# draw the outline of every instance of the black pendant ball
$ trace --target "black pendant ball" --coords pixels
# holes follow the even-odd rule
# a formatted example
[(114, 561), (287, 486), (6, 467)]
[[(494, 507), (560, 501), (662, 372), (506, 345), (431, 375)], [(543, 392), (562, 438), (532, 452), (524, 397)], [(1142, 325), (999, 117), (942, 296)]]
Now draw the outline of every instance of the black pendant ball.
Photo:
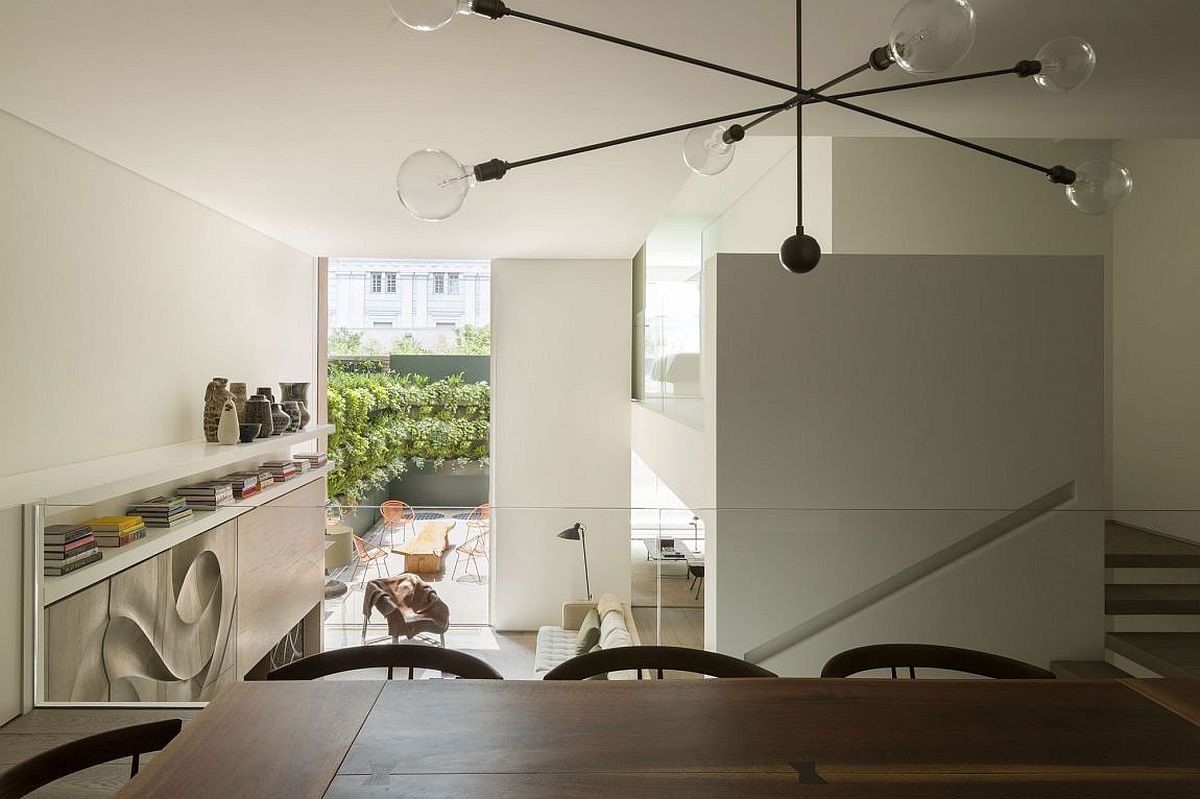
[(811, 272), (818, 264), (821, 258), (821, 247), (814, 237), (801, 233), (797, 233), (786, 240), (781, 247), (779, 256), (781, 265), (788, 271), (795, 274), (803, 274)]

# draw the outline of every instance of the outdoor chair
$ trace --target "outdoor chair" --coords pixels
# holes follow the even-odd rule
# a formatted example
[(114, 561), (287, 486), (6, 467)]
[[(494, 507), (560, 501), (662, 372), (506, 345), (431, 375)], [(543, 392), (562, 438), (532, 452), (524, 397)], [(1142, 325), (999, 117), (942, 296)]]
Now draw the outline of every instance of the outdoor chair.
[(382, 503), (380, 510), (385, 529), (388, 533), (388, 547), (393, 547), (395, 543), (394, 538), (396, 528), (400, 529), (402, 544), (405, 540), (406, 530), (415, 533), (415, 523), (418, 518), (413, 507), (404, 502), (396, 500), (389, 500)]
[(773, 678), (777, 675), (757, 665), (723, 654), (697, 649), (661, 646), (621, 646), (587, 653), (567, 660), (547, 672), (543, 680), (583, 680), (617, 671), (637, 671), (637, 679), (643, 679), (643, 669), (656, 671), (658, 679), (662, 680), (664, 671), (679, 671), (721, 678)]
[(378, 573), (381, 569), (390, 576), (386, 563), (387, 551), (370, 544), (358, 535), (352, 535), (356, 558), (349, 581), (353, 581), (359, 566), (364, 567), (364, 577), (369, 571), (369, 566), (374, 562)]
[(995, 679), (1055, 679), (1053, 673), (1027, 663), (995, 654), (946, 646), (922, 644), (878, 644), (851, 649), (834, 656), (825, 665), (820, 676), (824, 678), (841, 678), (876, 669), (890, 669), (891, 677), (898, 678), (897, 669), (907, 669), (909, 678), (916, 678), (916, 668), (930, 668), (964, 673)]
[(387, 668), (389, 680), (393, 679), (394, 668), (408, 668), (408, 679), (413, 679), (415, 668), (428, 669), (452, 674), (461, 679), (499, 680), (503, 678), (491, 665), (471, 655), (454, 650), (417, 644), (386, 644), (333, 650), (306, 657), (268, 673), (267, 680), (310, 680), (344, 672), (373, 668)]
[(452, 579), (456, 578), (458, 566), (465, 555), (467, 562), (464, 568), (464, 577), (468, 576), (473, 564), (475, 571), (476, 580), (482, 583), (482, 577), (477, 560), (482, 559), (486, 561), (488, 555), (487, 544), (488, 531), (485, 530), (467, 539), (464, 543), (459, 545), (455, 548), (456, 556), (455, 562), (452, 572)]
[(0, 775), (0, 799), (15, 799), (70, 774), (124, 757), (132, 757), (130, 777), (137, 776), (141, 754), (161, 750), (180, 732), (183, 723), (179, 718), (160, 721), (121, 728), (83, 738), (51, 749), (17, 764)]

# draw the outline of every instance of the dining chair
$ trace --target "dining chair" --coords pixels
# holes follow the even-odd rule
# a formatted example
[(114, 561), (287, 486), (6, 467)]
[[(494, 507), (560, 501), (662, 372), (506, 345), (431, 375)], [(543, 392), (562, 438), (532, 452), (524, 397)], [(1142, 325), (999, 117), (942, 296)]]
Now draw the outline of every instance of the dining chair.
[(637, 670), (638, 679), (643, 679), (642, 670), (654, 670), (662, 680), (664, 671), (678, 671), (722, 678), (773, 678), (777, 675), (757, 665), (723, 654), (697, 649), (662, 646), (621, 646), (587, 653), (567, 660), (547, 672), (543, 680), (583, 680), (617, 671)]
[(468, 560), (464, 569), (464, 578), (468, 575), (473, 564), (475, 568), (475, 573), (477, 581), (482, 581), (481, 573), (476, 559), (482, 559), (486, 562), (488, 555), (487, 549), (489, 532), (485, 529), (467, 540), (455, 548), (456, 557), (451, 579), (455, 579), (460, 562), (465, 555)]
[(415, 668), (429, 669), (452, 674), (462, 679), (500, 680), (504, 678), (490, 665), (477, 657), (455, 650), (419, 644), (387, 644), (344, 648), (320, 653), (300, 659), (267, 674), (267, 680), (311, 680), (342, 672), (387, 667), (389, 680), (393, 679), (394, 668), (408, 668), (408, 679), (413, 679)]
[(406, 530), (415, 534), (415, 523), (417, 516), (414, 508), (406, 503), (398, 500), (389, 500), (382, 503), (380, 510), (389, 538), (388, 547), (394, 546), (394, 539), (395, 529), (399, 527), (401, 534), (401, 544), (405, 539)]
[[(375, 563), (378, 573), (381, 569), (390, 576), (386, 563), (387, 553), (384, 549), (372, 545), (356, 534), (352, 534), (352, 538), (356, 556), (349, 582), (353, 581), (359, 566), (363, 566), (365, 570), (364, 575), (368, 574), (371, 563)], [(382, 573), (378, 576), (383, 577)]]
[(1030, 664), (1003, 656), (969, 649), (927, 644), (880, 644), (854, 648), (836, 655), (827, 662), (821, 672), (822, 678), (842, 678), (866, 671), (890, 668), (891, 678), (898, 678), (897, 669), (907, 669), (909, 678), (916, 678), (916, 668), (930, 668), (964, 673), (995, 679), (1055, 679), (1054, 673)]
[(182, 719), (170, 719), (121, 728), (79, 739), (43, 752), (12, 767), (0, 775), (0, 799), (14, 799), (28, 794), (43, 786), (75, 772), (125, 757), (132, 757), (131, 778), (139, 772), (140, 754), (161, 750), (181, 731)]
[(474, 535), (490, 532), (490, 504), (486, 503), (475, 508), (466, 515), (466, 524), (469, 534)]

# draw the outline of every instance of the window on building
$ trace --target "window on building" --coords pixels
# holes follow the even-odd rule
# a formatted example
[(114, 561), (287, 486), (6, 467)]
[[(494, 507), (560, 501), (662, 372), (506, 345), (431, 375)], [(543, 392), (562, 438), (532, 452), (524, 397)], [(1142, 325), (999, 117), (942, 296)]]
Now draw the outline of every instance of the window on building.
[(370, 273), (370, 289), (371, 293), (381, 293), (383, 284), (383, 273), (379, 272)]
[(451, 295), (458, 295), (460, 292), (460, 273), (447, 273), (447, 293)]
[(375, 328), (391, 328), (394, 326), (392, 320), (373, 320), (372, 325)]
[(397, 289), (397, 274), (393, 272), (386, 273), (385, 279), (386, 293), (396, 293)]
[(457, 325), (453, 322), (436, 322), (435, 325), (436, 329), (446, 329), (451, 330), (456, 329)]
[(446, 273), (442, 273), (433, 273), (433, 293), (437, 295), (444, 295), (446, 292)]

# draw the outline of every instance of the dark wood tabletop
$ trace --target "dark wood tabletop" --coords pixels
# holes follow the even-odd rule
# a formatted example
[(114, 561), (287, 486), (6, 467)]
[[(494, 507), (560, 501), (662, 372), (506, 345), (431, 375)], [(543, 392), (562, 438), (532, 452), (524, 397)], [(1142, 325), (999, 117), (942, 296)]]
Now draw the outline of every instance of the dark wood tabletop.
[(355, 681), (241, 683), (227, 689), (127, 786), (121, 796), (454, 797), (528, 797), (905, 796), (1195, 797), (1200, 789), (1200, 681), (1064, 681), (747, 679), (589, 682)]

